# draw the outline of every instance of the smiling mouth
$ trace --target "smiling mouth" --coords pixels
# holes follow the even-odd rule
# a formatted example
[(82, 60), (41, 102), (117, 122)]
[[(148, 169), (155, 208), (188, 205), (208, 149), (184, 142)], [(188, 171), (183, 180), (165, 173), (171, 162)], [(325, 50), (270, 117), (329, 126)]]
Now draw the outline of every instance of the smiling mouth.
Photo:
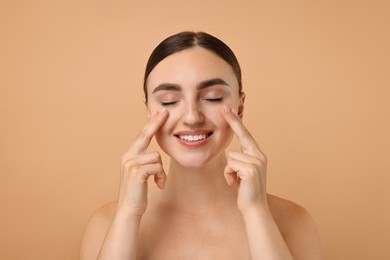
[(174, 135), (178, 138), (184, 141), (189, 142), (195, 142), (204, 140), (211, 136), (214, 133), (212, 132), (206, 134), (188, 135), (189, 134), (183, 135)]

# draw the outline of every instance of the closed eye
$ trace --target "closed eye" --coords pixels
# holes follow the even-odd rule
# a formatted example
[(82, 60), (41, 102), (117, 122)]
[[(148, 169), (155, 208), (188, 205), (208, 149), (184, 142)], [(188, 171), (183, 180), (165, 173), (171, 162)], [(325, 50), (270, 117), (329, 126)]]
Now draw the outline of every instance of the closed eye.
[(177, 101), (162, 101), (159, 103), (163, 106), (169, 106), (173, 105), (177, 103)]
[(206, 101), (215, 102), (222, 102), (223, 101), (223, 97), (219, 97), (221, 98), (209, 98), (205, 99)]

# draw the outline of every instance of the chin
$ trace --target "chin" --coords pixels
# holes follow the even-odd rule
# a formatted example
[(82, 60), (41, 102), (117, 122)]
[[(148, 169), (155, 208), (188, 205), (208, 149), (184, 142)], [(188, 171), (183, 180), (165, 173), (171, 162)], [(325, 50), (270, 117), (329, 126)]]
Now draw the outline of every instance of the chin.
[(204, 151), (203, 152), (199, 151), (195, 152), (180, 153), (177, 151), (165, 151), (167, 155), (171, 158), (172, 162), (178, 165), (183, 168), (195, 170), (204, 168), (209, 166), (213, 166), (221, 165), (221, 162), (226, 163), (226, 159), (225, 150), (223, 149), (218, 152), (214, 151), (208, 153)]
[(183, 154), (168, 153), (170, 152), (166, 153), (169, 155), (171, 159), (184, 168), (193, 169), (200, 169), (207, 165), (209, 162), (213, 160), (212, 156), (211, 155), (191, 153)]

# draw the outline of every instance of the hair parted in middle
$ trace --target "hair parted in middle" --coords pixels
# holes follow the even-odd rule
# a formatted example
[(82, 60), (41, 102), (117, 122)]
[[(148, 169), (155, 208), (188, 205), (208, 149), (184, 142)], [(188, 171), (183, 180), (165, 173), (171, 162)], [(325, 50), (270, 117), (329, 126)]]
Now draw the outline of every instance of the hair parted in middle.
[(146, 66), (143, 85), (144, 90), (145, 100), (147, 103), (148, 97), (146, 83), (149, 75), (156, 65), (164, 59), (169, 56), (180, 51), (198, 46), (206, 49), (214, 53), (228, 63), (232, 68), (238, 81), (239, 93), (242, 93), (242, 84), (241, 69), (238, 61), (232, 50), (221, 40), (205, 32), (198, 32), (184, 31), (170, 36), (164, 40), (154, 49), (149, 58)]

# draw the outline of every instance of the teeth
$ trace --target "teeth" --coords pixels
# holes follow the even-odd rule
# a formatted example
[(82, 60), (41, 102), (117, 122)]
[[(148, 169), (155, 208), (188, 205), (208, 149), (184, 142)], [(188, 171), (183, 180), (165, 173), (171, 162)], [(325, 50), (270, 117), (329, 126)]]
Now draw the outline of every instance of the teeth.
[(203, 135), (179, 135), (179, 138), (186, 141), (197, 141), (206, 139), (207, 135), (205, 134), (201, 134)]

